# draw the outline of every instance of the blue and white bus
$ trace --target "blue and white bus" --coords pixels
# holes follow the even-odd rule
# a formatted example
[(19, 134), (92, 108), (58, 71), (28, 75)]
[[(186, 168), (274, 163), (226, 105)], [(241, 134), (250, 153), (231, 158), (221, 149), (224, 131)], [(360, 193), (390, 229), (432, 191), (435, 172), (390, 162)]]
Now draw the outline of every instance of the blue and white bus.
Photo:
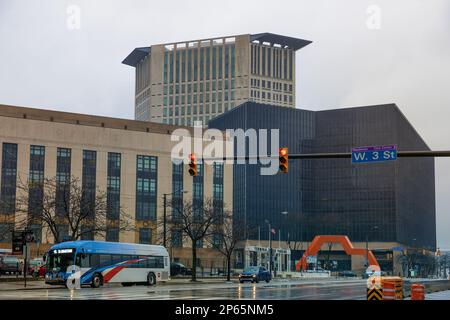
[(88, 285), (97, 288), (107, 283), (120, 283), (125, 286), (141, 283), (149, 285), (155, 285), (157, 281), (164, 281), (169, 280), (170, 269), (169, 256), (167, 250), (162, 246), (99, 241), (70, 241), (54, 245), (50, 248), (45, 257), (46, 265), (45, 284), (65, 284), (69, 276), (77, 270), (81, 272), (80, 285)]

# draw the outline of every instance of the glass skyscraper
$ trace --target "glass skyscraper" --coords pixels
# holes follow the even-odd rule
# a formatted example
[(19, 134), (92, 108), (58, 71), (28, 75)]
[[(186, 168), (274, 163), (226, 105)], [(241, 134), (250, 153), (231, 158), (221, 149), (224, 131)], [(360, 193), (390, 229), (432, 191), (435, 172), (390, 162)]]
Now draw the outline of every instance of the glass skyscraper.
[[(276, 239), (309, 242), (318, 234), (346, 234), (353, 242), (381, 242), (398, 243), (435, 250), (436, 243), (434, 158), (400, 158), (396, 161), (368, 164), (352, 164), (349, 159), (329, 159), (289, 160), (289, 173), (272, 176), (260, 175), (260, 165), (234, 165), (233, 178), (233, 213), (247, 224), (247, 239), (258, 239), (258, 228), (267, 229), (265, 219), (277, 230)], [(289, 154), (340, 152), (350, 152), (352, 147), (395, 144), (403, 151), (430, 150), (426, 144), (395, 104), (382, 105), (321, 111), (316, 112), (248, 102), (211, 121), (208, 126), (220, 129), (280, 129), (280, 146), (289, 147)], [(260, 239), (268, 239), (268, 232), (261, 232)]]

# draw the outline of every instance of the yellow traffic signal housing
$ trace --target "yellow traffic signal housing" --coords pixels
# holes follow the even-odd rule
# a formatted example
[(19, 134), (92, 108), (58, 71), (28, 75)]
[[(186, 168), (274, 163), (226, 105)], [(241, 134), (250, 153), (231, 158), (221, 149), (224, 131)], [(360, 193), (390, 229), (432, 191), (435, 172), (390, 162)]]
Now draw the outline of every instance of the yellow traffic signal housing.
[(188, 173), (189, 171), (190, 176), (197, 176), (198, 172), (197, 171), (197, 162), (196, 157), (194, 153), (193, 153), (189, 155), (189, 160), (190, 160), (189, 164), (189, 168)]
[(279, 149), (279, 170), (283, 173), (287, 173), (288, 171), (288, 148), (284, 147)]

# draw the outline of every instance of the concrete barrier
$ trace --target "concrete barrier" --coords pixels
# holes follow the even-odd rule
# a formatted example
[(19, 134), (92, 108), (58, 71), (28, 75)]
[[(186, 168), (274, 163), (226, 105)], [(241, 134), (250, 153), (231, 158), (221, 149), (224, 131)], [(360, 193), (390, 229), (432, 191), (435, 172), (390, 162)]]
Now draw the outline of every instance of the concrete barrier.
[(290, 273), (290, 277), (293, 278), (328, 278), (331, 276), (330, 272), (302, 272), (304, 273), (298, 272), (292, 272), (294, 273)]

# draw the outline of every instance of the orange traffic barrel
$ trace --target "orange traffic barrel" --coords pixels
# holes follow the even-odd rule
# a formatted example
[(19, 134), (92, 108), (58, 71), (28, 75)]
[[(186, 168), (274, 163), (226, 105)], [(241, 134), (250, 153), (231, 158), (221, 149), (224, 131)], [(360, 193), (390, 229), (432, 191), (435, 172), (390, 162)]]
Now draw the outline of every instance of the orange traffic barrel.
[(396, 300), (396, 289), (395, 282), (391, 281), (383, 281), (383, 287), (382, 291), (383, 295), (383, 300)]
[(383, 294), (383, 300), (402, 300), (403, 298), (403, 280), (399, 277), (382, 277), (381, 282), (382, 282)]
[(411, 300), (425, 300), (425, 290), (424, 285), (420, 284), (412, 284), (411, 287)]

